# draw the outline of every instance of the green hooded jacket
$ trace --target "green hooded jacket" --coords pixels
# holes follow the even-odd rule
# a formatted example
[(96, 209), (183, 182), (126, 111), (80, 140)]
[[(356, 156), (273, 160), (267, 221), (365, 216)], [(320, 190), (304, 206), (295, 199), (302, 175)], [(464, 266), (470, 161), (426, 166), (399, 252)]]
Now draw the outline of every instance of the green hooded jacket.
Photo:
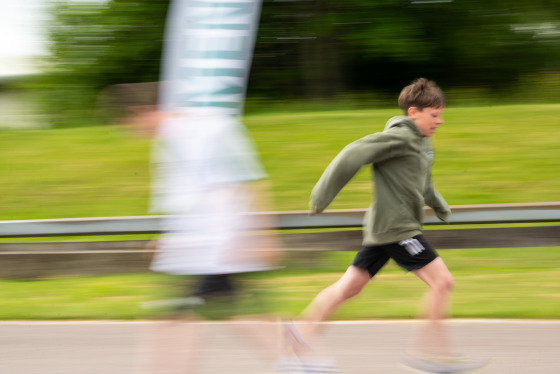
[(441, 220), (447, 222), (451, 213), (447, 203), (431, 182), (431, 167), (433, 160), (433, 153), (430, 139), (422, 135), (412, 120), (404, 115), (390, 118), (383, 132), (372, 134), (347, 145), (328, 166), (312, 191), (310, 208), (313, 213), (320, 213), (328, 206), (340, 191), (364, 165), (371, 165), (375, 184), (374, 203), (367, 212), (364, 224), (364, 245), (378, 245), (396, 242), (407, 239), (421, 233), (424, 205), (430, 206)]

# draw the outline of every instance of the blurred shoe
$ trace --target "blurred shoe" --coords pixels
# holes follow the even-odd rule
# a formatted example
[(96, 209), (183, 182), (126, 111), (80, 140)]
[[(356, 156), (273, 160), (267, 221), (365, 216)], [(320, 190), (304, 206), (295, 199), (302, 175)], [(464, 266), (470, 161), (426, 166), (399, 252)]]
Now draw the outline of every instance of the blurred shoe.
[(311, 351), (311, 348), (303, 338), (292, 320), (282, 320), (281, 325), (282, 343), (285, 350), (290, 354), (298, 356), (302, 351)]
[(274, 370), (279, 373), (292, 374), (330, 374), (339, 373), (339, 370), (335, 360), (333, 359), (321, 357), (303, 358), (289, 356), (287, 357), (283, 357), (278, 360), (275, 365)]
[(281, 356), (277, 361), (274, 366), (274, 371), (279, 373), (292, 374), (304, 374), (303, 367), (299, 361), (296, 357), (288, 356)]
[(303, 373), (308, 374), (325, 374), (340, 373), (339, 369), (335, 359), (330, 358), (326, 357), (307, 357), (303, 358), (300, 358), (301, 364), (303, 368)]
[(472, 373), (487, 366), (490, 362), (490, 360), (477, 360), (465, 355), (441, 356), (417, 356), (409, 355), (401, 360), (400, 365), (406, 370), (412, 373), (426, 374), (443, 374), (466, 373)]
[(294, 371), (284, 371), (293, 374), (325, 374), (338, 373), (339, 371), (335, 360), (331, 358), (317, 356), (313, 355), (313, 350), (302, 337), (292, 320), (283, 320), (281, 324), (283, 351), (289, 356), (283, 358), (284, 367)]

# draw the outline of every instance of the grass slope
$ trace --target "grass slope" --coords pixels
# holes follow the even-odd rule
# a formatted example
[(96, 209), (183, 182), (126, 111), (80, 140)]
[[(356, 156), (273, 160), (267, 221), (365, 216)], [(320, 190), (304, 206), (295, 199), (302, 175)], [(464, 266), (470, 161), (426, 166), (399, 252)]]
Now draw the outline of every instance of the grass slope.
[[(0, 165), (0, 220), (22, 219), (141, 215), (148, 212), (149, 178), (149, 140), (134, 137), (122, 128), (108, 126), (49, 130), (0, 130), (0, 147), (4, 161)], [(560, 105), (526, 105), (497, 107), (449, 108), (445, 116), (446, 122), (435, 137), (436, 161), (433, 172), (436, 185), (451, 205), (468, 204), (557, 201), (560, 184), (560, 128), (556, 122)], [(247, 116), (246, 120), (271, 178), (275, 210), (306, 209), (310, 190), (328, 163), (347, 143), (373, 132), (380, 131), (389, 117), (400, 113), (390, 110), (370, 110)], [(546, 248), (474, 249), (442, 252), (457, 281), (452, 311), (456, 317), (493, 317), (560, 318), (560, 247)], [(174, 278), (150, 274), (84, 278), (71, 277), (30, 281), (0, 280), (0, 319), (128, 319), (148, 317), (149, 313), (139, 308), (139, 303), (160, 298)], [(325, 253), (312, 258), (300, 258), (283, 271), (265, 275), (259, 284), (259, 290), (266, 294), (276, 309), (292, 314), (299, 313), (315, 294), (335, 280), (351, 260), (353, 253)], [(341, 308), (333, 318), (406, 318), (414, 316), (423, 285), (391, 264), (359, 297)], [(330, 208), (362, 208), (370, 203), (370, 184), (368, 172), (364, 169), (342, 192)]]
[[(108, 126), (49, 130), (0, 130), (0, 147), (4, 161), (0, 165), (0, 219), (20, 219), (142, 215), (148, 213), (149, 179), (149, 141), (135, 137), (121, 128)], [(451, 205), (470, 204), (557, 201), (560, 184), (560, 146), (560, 128), (557, 124), (557, 115), (560, 105), (526, 105), (497, 107), (451, 108), (445, 112), (445, 122), (435, 137), (436, 161), (433, 172), (436, 185)], [(327, 164), (346, 144), (362, 136), (382, 130), (387, 119), (400, 113), (394, 110), (365, 110), (247, 116), (245, 121), (251, 131), (271, 179), (275, 210), (299, 210), (307, 208), (309, 193)], [(333, 202), (331, 208), (360, 208), (370, 204), (369, 172), (364, 168)]]

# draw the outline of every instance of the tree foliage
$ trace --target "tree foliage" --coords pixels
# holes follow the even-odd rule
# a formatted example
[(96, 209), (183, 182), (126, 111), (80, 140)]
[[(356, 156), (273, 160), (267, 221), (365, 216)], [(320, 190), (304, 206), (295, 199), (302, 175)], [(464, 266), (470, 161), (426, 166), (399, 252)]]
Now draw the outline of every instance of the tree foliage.
[[(329, 98), (348, 92), (364, 91), (393, 92), (417, 76), (427, 76), (445, 87), (483, 87), (497, 91), (511, 88), (521, 77), (546, 70), (558, 72), (560, 68), (560, 10), (554, 0), (471, 0), (467, 1), (405, 0), (264, 0), (248, 95), (272, 98)], [(56, 3), (52, 7), (53, 21), (49, 28), (52, 57), (50, 63), (51, 73), (44, 85), (49, 98), (48, 103), (55, 114), (68, 113), (92, 103), (96, 92), (110, 84), (153, 81), (157, 80), (168, 0), (110, 0), (106, 3)]]
[(65, 124), (66, 120), (71, 120), (76, 116), (88, 115), (87, 109), (94, 109), (97, 93), (106, 86), (119, 83), (154, 81), (158, 79), (161, 52), (168, 1), (164, 0), (135, 1), (131, 0), (112, 0), (106, 3), (54, 3), (51, 9), (52, 21), (48, 29), (50, 42), (50, 57), (47, 68), (49, 72), (42, 85), (45, 93), (45, 100), (53, 116), (55, 124)]
[[(278, 2), (265, 3), (260, 40), (266, 39), (268, 56), (285, 54), (286, 37), (292, 37), (290, 61), (295, 72), (292, 84), (301, 83), (301, 75), (321, 74), (316, 80), (306, 80), (310, 84), (325, 82), (338, 85), (336, 78), (343, 72), (344, 89), (357, 90), (373, 90), (396, 89), (418, 76), (428, 76), (447, 86), (482, 86), (499, 89), (513, 85), (520, 76), (552, 66), (559, 61), (560, 21), (557, 7), (551, 2), (480, 0), (458, 1), (318, 0), (300, 3), (300, 7), (288, 5), (283, 8)], [(306, 55), (312, 49), (315, 59), (314, 69), (306, 69)], [(554, 30), (545, 37), (534, 33), (545, 24)], [(257, 44), (257, 51), (264, 46)], [(556, 12), (547, 12), (553, 7)]]

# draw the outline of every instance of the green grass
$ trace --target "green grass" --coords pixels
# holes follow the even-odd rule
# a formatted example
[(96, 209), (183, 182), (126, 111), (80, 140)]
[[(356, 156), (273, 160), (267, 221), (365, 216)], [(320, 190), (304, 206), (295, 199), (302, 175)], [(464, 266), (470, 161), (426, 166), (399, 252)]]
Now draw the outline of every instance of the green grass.
[[(445, 121), (435, 137), (436, 161), (433, 172), (436, 186), (452, 205), (471, 204), (552, 201), (558, 200), (557, 190), (560, 186), (560, 149), (558, 141), (560, 137), (560, 129), (555, 120), (560, 105), (533, 105), (528, 106), (479, 107), (475, 108), (449, 108), (444, 115)], [(280, 209), (306, 209), (309, 192), (330, 160), (348, 143), (367, 134), (382, 130), (387, 119), (399, 112), (389, 110), (353, 111), (248, 117), (247, 122), (259, 147), (265, 164), (271, 175), (276, 201)], [(330, 208), (351, 208), (368, 206), (370, 199), (370, 184), (368, 170), (364, 170), (341, 192)]]
[(149, 177), (149, 141), (137, 138), (119, 128), (107, 126), (108, 127), (91, 127), (71, 129), (0, 131), (0, 147), (4, 161), (0, 166), (0, 215), (1, 219), (66, 218), (123, 215), (142, 215), (147, 213)]
[[(0, 130), (0, 147), (3, 161), (0, 165), (0, 220), (139, 215), (148, 214), (149, 186), (149, 140), (135, 137), (122, 128), (109, 126), (46, 130)], [(447, 109), (445, 116), (446, 122), (435, 137), (436, 161), (433, 173), (437, 187), (452, 205), (471, 204), (557, 201), (560, 184), (560, 127), (557, 123), (559, 105), (526, 105)], [(397, 110), (364, 110), (285, 114), (248, 115), (245, 120), (255, 140), (270, 178), (275, 210), (301, 210), (307, 208), (309, 193), (325, 167), (341, 148), (353, 140), (382, 129), (388, 117), (399, 114)], [(441, 252), (457, 280), (452, 312), (458, 317), (560, 318), (560, 247), (546, 248), (472, 249)], [(24, 281), (20, 280), (0, 280), (0, 319), (131, 319), (150, 317), (149, 313), (137, 307), (141, 302), (156, 299), (168, 290), (174, 278), (152, 274), (136, 274), (101, 277), (71, 277)], [(270, 298), (276, 309), (292, 314), (300, 312), (316, 293), (335, 280), (351, 260), (353, 253), (323, 253), (312, 258), (300, 257), (285, 270), (274, 274), (269, 274), (257, 284)], [(366, 318), (406, 318), (414, 316), (424, 285), (391, 264), (370, 287), (339, 310), (333, 318), (355, 319)], [(364, 169), (342, 192), (330, 208), (363, 208), (370, 204), (370, 184), (368, 172)]]
[[(456, 285), (452, 302), (452, 315), (458, 318), (560, 318), (560, 246), (531, 248), (471, 249), (440, 251), (442, 256), (455, 277)], [(0, 320), (15, 319), (139, 319), (154, 317), (154, 313), (141, 309), (140, 303), (168, 296), (178, 281), (175, 277), (153, 274), (135, 274), (92, 277), (62, 277), (39, 280), (0, 280)], [(285, 269), (242, 280), (255, 292), (262, 295), (270, 303), (271, 309), (282, 314), (293, 315), (299, 314), (318, 292), (338, 279), (353, 257), (353, 252), (327, 252), (323, 253), (292, 255)], [(412, 318), (416, 316), (425, 286), (411, 274), (403, 271), (391, 262), (360, 295), (344, 304), (331, 318), (353, 320), (360, 319)]]
[[(21, 219), (140, 215), (148, 213), (149, 181), (149, 140), (137, 138), (117, 126), (47, 130), (0, 130), (0, 145), (3, 161), (0, 165), (0, 220)], [(491, 107), (449, 108), (444, 115), (446, 121), (434, 139), (436, 150), (436, 162), (433, 173), (437, 186), (451, 205), (470, 204), (556, 201), (560, 185), (560, 148), (558, 144), (560, 128), (557, 124), (557, 115), (560, 105), (524, 105)], [(346, 144), (360, 137), (381, 130), (389, 117), (400, 113), (395, 110), (363, 110), (246, 116), (245, 122), (251, 131), (271, 179), (274, 210), (307, 210), (309, 192), (327, 164)], [(330, 208), (363, 208), (370, 204), (370, 184), (368, 171), (364, 169), (342, 192)]]

